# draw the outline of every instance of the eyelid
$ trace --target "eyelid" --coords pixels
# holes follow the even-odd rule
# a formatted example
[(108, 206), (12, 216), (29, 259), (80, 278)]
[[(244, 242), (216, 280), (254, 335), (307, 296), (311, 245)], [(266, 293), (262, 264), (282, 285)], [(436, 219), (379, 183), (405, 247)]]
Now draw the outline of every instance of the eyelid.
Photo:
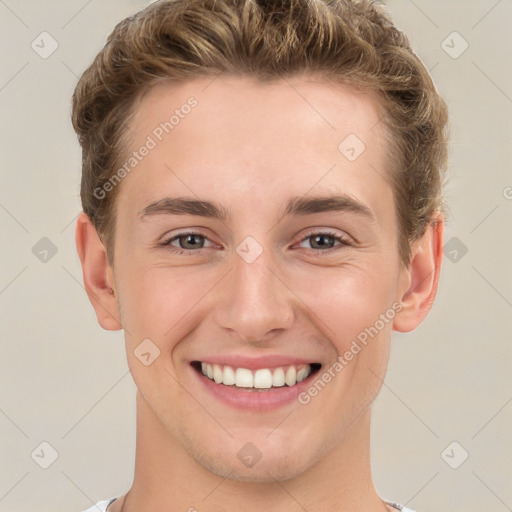
[(314, 227), (307, 230), (306, 234), (302, 235), (298, 242), (302, 242), (314, 235), (326, 235), (331, 236), (339, 241), (344, 245), (354, 245), (356, 242), (351, 236), (344, 232), (340, 232), (336, 231), (332, 228), (324, 228)]
[[(170, 246), (171, 242), (175, 241), (183, 236), (190, 235), (197, 235), (202, 237), (207, 240), (213, 245), (219, 245), (212, 241), (210, 237), (201, 231), (201, 228), (186, 228), (183, 230), (181, 230), (175, 233), (167, 233), (159, 240), (159, 245), (164, 246)], [(195, 250), (187, 250), (187, 252), (194, 252)], [(185, 250), (180, 248), (174, 247), (179, 250)], [(202, 249), (197, 249), (198, 250)]]

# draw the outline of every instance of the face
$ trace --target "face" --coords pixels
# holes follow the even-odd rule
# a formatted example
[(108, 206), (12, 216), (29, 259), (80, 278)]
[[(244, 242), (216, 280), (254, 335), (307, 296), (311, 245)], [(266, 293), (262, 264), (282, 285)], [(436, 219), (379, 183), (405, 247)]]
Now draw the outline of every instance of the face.
[[(342, 444), (350, 428), (377, 396), (387, 364), (391, 334), (402, 299), (410, 284), (410, 275), (401, 268), (397, 251), (398, 235), (392, 189), (386, 177), (386, 147), (378, 98), (340, 84), (330, 85), (304, 77), (264, 84), (249, 79), (228, 77), (198, 79), (178, 86), (158, 85), (142, 98), (132, 123), (130, 152), (138, 151), (137, 162), (118, 187), (113, 277), (120, 318), (125, 331), (128, 364), (140, 394), (139, 398), (152, 418), (202, 466), (215, 473), (239, 480), (268, 481), (269, 473), (281, 480), (302, 473)], [(247, 455), (261, 457), (256, 465), (247, 464)], [(177, 108), (172, 128), (164, 124)], [(294, 371), (304, 380), (294, 384)], [(253, 388), (276, 383), (271, 389)]]

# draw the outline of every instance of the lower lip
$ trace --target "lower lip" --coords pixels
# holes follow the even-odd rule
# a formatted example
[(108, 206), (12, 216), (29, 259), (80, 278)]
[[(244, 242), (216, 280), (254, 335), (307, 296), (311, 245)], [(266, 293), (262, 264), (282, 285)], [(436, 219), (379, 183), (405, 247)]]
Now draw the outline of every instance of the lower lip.
[(251, 391), (240, 388), (228, 386), (216, 383), (197, 371), (194, 367), (190, 366), (191, 371), (200, 382), (206, 391), (214, 396), (222, 402), (235, 408), (260, 412), (273, 410), (291, 403), (298, 400), (298, 396), (310, 386), (311, 380), (318, 372), (318, 370), (299, 383), (292, 386), (275, 387), (264, 391)]

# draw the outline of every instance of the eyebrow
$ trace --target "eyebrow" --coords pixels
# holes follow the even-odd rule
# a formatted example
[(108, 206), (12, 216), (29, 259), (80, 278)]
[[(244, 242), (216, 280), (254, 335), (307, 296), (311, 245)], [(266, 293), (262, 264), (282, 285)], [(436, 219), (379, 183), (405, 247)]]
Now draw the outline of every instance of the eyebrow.
[[(282, 213), (282, 217), (290, 215), (295, 216), (301, 216), (327, 212), (351, 212), (367, 218), (372, 221), (376, 220), (375, 216), (370, 208), (352, 196), (345, 194), (310, 197), (296, 197), (289, 199)], [(225, 221), (231, 217), (230, 210), (215, 202), (179, 197), (173, 198), (167, 197), (149, 204), (138, 213), (138, 217), (142, 220), (151, 216), (164, 214), (173, 215), (193, 215)]]

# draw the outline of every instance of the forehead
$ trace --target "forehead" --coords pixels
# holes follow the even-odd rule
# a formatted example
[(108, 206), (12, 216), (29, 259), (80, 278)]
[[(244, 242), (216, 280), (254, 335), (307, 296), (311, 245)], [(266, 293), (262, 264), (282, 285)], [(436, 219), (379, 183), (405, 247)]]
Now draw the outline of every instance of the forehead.
[[(324, 139), (328, 145), (341, 139), (344, 134), (353, 133), (364, 139), (378, 137), (383, 126), (379, 121), (384, 110), (379, 95), (374, 91), (362, 91), (343, 83), (328, 81), (318, 76), (303, 74), (264, 82), (255, 78), (230, 76), (202, 77), (178, 84), (162, 84), (151, 87), (143, 96), (136, 109), (136, 115), (130, 126), (130, 131), (135, 135), (143, 135), (155, 131), (155, 120), (164, 123), (170, 119), (175, 111), (179, 118), (173, 121), (172, 136), (187, 135), (187, 125), (193, 124), (194, 137), (202, 136), (198, 124), (206, 121), (209, 127), (217, 126), (220, 130), (216, 133), (209, 133), (208, 139), (216, 141), (234, 127), (228, 134), (233, 138), (225, 142), (230, 145), (240, 141), (247, 141), (247, 136), (278, 136), (277, 143), (300, 134), (315, 135), (315, 141)], [(190, 114), (198, 123), (180, 123)], [(192, 109), (187, 108), (192, 97), (197, 105)]]
[(265, 83), (249, 78), (219, 76), (198, 78), (181, 84), (160, 84), (150, 89), (139, 102), (129, 128), (131, 136), (130, 152), (149, 144), (151, 148), (123, 184), (135, 202), (139, 198), (138, 208), (158, 199), (165, 189), (177, 194), (210, 199), (226, 195), (232, 203), (239, 202), (239, 206), (260, 206), (263, 197), (282, 205), (282, 194), (293, 196), (304, 195), (314, 189), (315, 193), (346, 191), (357, 197), (371, 199), (387, 186), (385, 172), (386, 145), (381, 118), (382, 106), (376, 93), (359, 91), (345, 84), (324, 82), (314, 76), (298, 76)]

